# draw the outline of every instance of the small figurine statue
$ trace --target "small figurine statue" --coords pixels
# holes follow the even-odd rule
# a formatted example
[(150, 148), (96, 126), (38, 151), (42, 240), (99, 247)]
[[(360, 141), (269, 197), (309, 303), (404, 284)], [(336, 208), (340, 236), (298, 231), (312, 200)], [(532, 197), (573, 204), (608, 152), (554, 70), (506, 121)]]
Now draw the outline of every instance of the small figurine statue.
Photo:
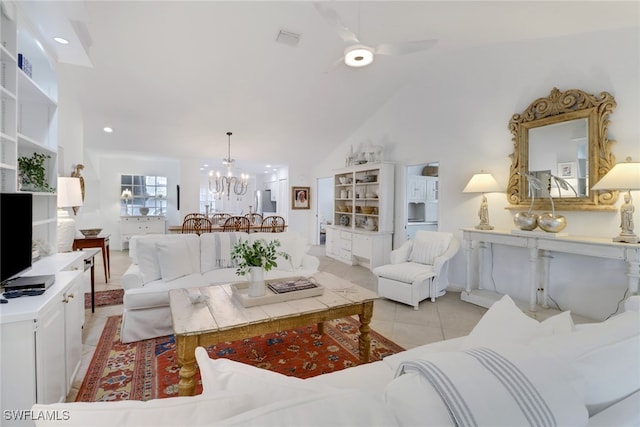
[[(76, 164), (74, 171), (71, 173), (71, 177), (74, 177), (79, 178), (81, 189), (81, 193), (83, 202), (84, 202), (85, 196), (85, 184), (84, 179), (81, 174), (81, 172), (84, 168), (84, 164)], [(77, 213), (79, 209), (79, 207), (72, 207), (75, 216)]]

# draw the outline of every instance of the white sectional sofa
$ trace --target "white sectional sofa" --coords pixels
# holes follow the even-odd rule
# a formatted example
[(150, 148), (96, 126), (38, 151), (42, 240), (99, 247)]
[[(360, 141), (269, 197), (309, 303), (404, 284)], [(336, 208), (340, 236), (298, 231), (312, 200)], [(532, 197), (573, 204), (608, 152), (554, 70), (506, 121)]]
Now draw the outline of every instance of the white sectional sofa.
[(132, 264), (122, 277), (122, 286), (125, 290), (121, 337), (122, 342), (126, 343), (166, 335), (173, 333), (169, 305), (168, 291), (172, 289), (196, 287), (234, 282), (247, 281), (246, 277), (236, 275), (236, 270), (230, 254), (234, 244), (241, 240), (253, 241), (257, 239), (278, 240), (281, 244), (279, 251), (289, 254), (291, 259), (277, 258), (277, 266), (265, 274), (265, 279), (274, 279), (286, 277), (311, 275), (318, 270), (319, 259), (306, 253), (309, 247), (302, 236), (294, 232), (268, 233), (220, 232), (201, 234), (176, 234), (135, 236), (130, 240), (129, 251)]
[[(640, 329), (639, 296), (633, 296), (627, 306), (627, 311), (600, 323), (573, 325), (568, 311), (541, 322), (526, 316), (507, 296), (495, 303), (468, 336), (421, 346), (387, 357), (383, 360), (303, 380), (224, 359), (211, 360), (203, 348), (196, 349), (196, 356), (202, 379), (203, 394), (192, 397), (179, 397), (146, 401), (134, 401), (33, 405), (31, 414), (38, 427), (61, 426), (293, 426), (443, 426), (447, 425), (512, 426), (528, 425), (545, 426), (640, 426)], [(55, 420), (49, 414), (61, 414)]]

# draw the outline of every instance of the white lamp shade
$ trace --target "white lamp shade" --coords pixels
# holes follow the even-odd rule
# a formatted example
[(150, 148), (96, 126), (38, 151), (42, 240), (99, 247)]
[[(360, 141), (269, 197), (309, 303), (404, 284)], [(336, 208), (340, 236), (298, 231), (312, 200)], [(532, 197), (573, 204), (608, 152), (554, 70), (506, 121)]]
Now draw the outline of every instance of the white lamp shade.
[(617, 164), (591, 188), (594, 190), (640, 190), (640, 162), (634, 162), (630, 161)]
[(491, 174), (487, 173), (480, 173), (474, 175), (463, 190), (464, 193), (482, 193), (499, 192), (503, 192), (504, 190), (497, 182)]
[(121, 195), (121, 199), (124, 200), (130, 200), (133, 198), (131, 190), (127, 189), (123, 190), (123, 191)]
[(81, 187), (79, 178), (71, 177), (58, 177), (57, 182), (57, 208), (75, 207), (82, 206), (83, 204)]

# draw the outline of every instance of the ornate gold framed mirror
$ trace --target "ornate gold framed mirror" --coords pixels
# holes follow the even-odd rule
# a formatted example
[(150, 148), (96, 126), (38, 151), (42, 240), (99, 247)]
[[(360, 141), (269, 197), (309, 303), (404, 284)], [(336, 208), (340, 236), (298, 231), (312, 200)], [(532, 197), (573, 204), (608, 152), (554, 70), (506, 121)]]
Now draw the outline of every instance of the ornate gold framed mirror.
[[(611, 145), (615, 142), (606, 138), (610, 115), (616, 105), (613, 95), (603, 91), (597, 96), (575, 89), (563, 91), (553, 87), (548, 97), (536, 99), (520, 114), (514, 114), (508, 125), (513, 136), (514, 152), (510, 155), (511, 162), (507, 194), (510, 209), (530, 208), (531, 200), (527, 179), (520, 174), (531, 174), (550, 184), (541, 195), (533, 194), (533, 210), (550, 209), (549, 194), (553, 199), (556, 210), (616, 210), (614, 205), (618, 195), (618, 191), (594, 191), (590, 188), (615, 165), (615, 158), (611, 152)], [(569, 186), (570, 192), (556, 186), (553, 177), (562, 178)]]

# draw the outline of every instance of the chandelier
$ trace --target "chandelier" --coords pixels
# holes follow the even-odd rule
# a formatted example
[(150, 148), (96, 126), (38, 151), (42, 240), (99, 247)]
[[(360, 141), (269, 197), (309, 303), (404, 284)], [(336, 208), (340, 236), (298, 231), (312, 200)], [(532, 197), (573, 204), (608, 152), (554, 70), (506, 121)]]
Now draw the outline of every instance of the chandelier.
[(213, 172), (210, 172), (209, 177), (209, 191), (215, 195), (218, 200), (226, 194), (228, 201), (232, 192), (239, 198), (247, 193), (248, 187), (248, 175), (242, 174), (238, 177), (232, 175), (232, 168), (235, 160), (230, 157), (230, 139), (233, 132), (227, 132), (228, 140), (228, 157), (223, 159), (223, 164), (227, 166), (227, 172), (226, 176), (221, 176), (220, 172), (216, 172), (215, 180), (213, 180)]

